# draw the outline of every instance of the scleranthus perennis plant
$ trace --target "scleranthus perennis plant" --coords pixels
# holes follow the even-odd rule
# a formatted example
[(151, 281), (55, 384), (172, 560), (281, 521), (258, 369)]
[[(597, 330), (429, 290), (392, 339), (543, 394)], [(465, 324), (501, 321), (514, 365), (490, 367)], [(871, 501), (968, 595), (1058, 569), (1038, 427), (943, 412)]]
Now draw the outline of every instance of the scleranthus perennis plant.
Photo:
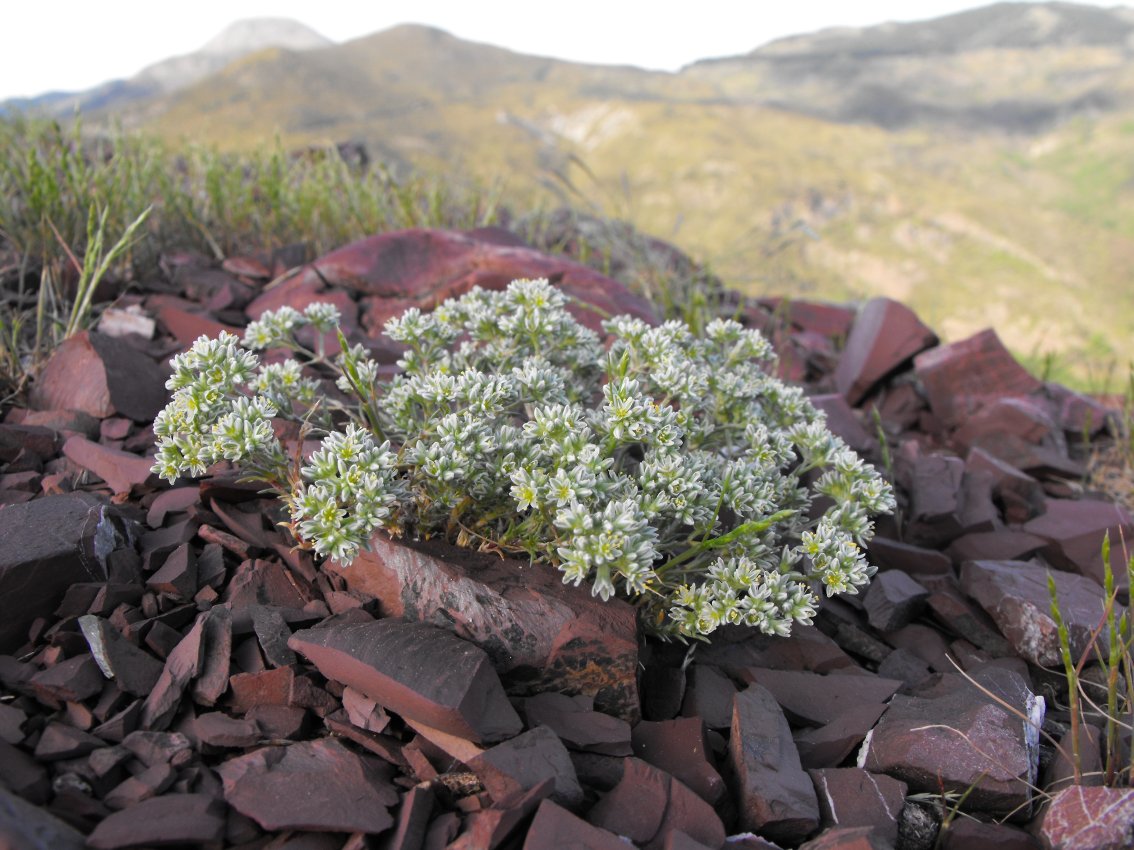
[[(427, 313), (412, 308), (386, 324), (386, 334), (407, 347), (398, 374), (388, 380), (361, 346), (349, 347), (340, 331), (341, 352), (332, 359), (299, 343), (295, 333), (307, 325), (325, 334), (339, 319), (326, 303), (268, 313), (247, 328), (242, 346), (233, 334), (197, 341), (190, 352), (173, 359), (172, 400), (154, 422), (159, 447), (154, 471), (171, 482), (184, 473), (201, 474), (215, 461), (230, 460), (277, 492), (288, 508), (291, 530), (302, 544), (339, 562), (350, 562), (380, 528), (393, 535), (442, 536), (453, 543), (549, 562), (576, 586), (587, 581), (604, 600), (621, 591), (635, 600), (647, 630), (664, 637), (700, 638), (726, 623), (751, 625), (768, 634), (788, 635), (793, 622), (809, 624), (817, 606), (816, 591), (856, 593), (873, 575), (862, 548), (873, 534), (872, 516), (894, 508), (890, 486), (832, 433), (799, 388), (787, 386), (765, 370), (775, 358), (767, 339), (733, 321), (714, 320), (699, 337), (677, 320), (654, 327), (626, 315), (605, 322), (607, 345), (566, 311), (567, 298), (545, 280), (519, 280), (502, 292), (472, 291)], [(274, 417), (293, 418), (326, 435), (306, 461), (284, 450), (271, 427)], [(297, 358), (264, 366), (250, 349), (287, 348)], [(332, 380), (342, 396), (320, 392), (321, 382)]]

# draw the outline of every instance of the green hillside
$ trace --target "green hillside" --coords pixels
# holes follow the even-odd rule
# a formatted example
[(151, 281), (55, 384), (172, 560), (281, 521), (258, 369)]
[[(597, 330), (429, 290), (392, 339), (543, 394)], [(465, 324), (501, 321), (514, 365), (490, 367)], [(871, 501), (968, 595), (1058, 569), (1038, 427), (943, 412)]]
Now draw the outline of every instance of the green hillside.
[[(1034, 365), (1056, 368), (1055, 376), (1101, 387), (1108, 367), (1124, 371), (1134, 357), (1130, 277), (1134, 262), (1134, 77), (1121, 27), (1134, 28), (1120, 13), (1062, 4), (1001, 4), (972, 17), (953, 16), (909, 30), (840, 32), (780, 42), (741, 58), (694, 65), (679, 74), (572, 64), (461, 41), (434, 29), (406, 25), (340, 46), (297, 53), (276, 49), (249, 56), (191, 88), (118, 114), (127, 126), (227, 148), (250, 147), (277, 134), (285, 148), (355, 139), (400, 169), (419, 167), (504, 183), (510, 197), (541, 206), (567, 202), (622, 220), (675, 243), (709, 265), (726, 283), (749, 293), (846, 300), (884, 294), (906, 301), (949, 340), (993, 324), (1009, 345)], [(1113, 15), (1114, 28), (1101, 26), (1097, 13)], [(882, 77), (892, 84), (870, 95)]]

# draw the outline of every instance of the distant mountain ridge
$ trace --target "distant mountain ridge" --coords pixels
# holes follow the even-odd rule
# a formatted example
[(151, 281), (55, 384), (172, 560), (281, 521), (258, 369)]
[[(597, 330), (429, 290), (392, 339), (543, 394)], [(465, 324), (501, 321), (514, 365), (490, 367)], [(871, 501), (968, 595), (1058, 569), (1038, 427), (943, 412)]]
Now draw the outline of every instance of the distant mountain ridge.
[(65, 116), (77, 110), (111, 110), (129, 107), (132, 103), (148, 98), (160, 97), (184, 88), (217, 72), (239, 58), (264, 49), (276, 47), (299, 51), (331, 46), (336, 43), (304, 24), (288, 18), (255, 18), (236, 21), (228, 26), (196, 51), (160, 61), (146, 67), (130, 78), (110, 81), (82, 92), (52, 92), (36, 97), (11, 100), (0, 103), (0, 114), (8, 110), (44, 111), (50, 114)]
[(286, 149), (356, 140), (394, 171), (421, 168), (455, 180), (503, 184), (516, 209), (535, 209), (565, 201), (608, 218), (622, 218), (706, 261), (729, 284), (751, 293), (847, 300), (885, 294), (907, 303), (950, 339), (994, 324), (1008, 345), (1040, 366), (1050, 352), (1066, 363), (1134, 362), (1134, 300), (1129, 297), (1134, 248), (1134, 11), (1057, 3), (1002, 3), (933, 20), (818, 32), (779, 40), (743, 55), (694, 63), (676, 73), (573, 63), (465, 41), (433, 27), (407, 24), (338, 45), (252, 49), (182, 88), (88, 94), (83, 126), (94, 132), (114, 120), (177, 142), (187, 138), (229, 149), (257, 147), (275, 136)]

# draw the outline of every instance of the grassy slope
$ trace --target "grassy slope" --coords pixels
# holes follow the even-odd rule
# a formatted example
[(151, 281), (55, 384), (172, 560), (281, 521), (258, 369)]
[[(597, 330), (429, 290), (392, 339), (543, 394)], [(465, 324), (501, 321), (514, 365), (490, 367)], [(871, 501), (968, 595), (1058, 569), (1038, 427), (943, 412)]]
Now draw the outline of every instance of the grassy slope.
[(707, 263), (730, 284), (747, 291), (839, 299), (887, 294), (904, 300), (951, 340), (993, 323), (1009, 345), (1034, 366), (1054, 362), (1057, 377), (1099, 385), (1108, 363), (1134, 361), (1128, 330), (1134, 317), (1134, 300), (1127, 297), (1134, 246), (1134, 161), (1128, 155), (1134, 115), (1079, 119), (1045, 135), (1028, 137), (936, 131), (891, 131), (840, 124), (719, 98), (721, 79), (580, 66), (460, 42), (434, 30), (407, 26), (330, 50), (296, 54), (273, 50), (248, 58), (211, 81), (188, 90), (152, 119), (151, 127), (170, 138), (189, 137), (230, 147), (249, 146), (276, 132), (287, 146), (357, 138), (403, 161), (504, 182), (511, 197), (544, 204), (564, 197), (673, 241)]

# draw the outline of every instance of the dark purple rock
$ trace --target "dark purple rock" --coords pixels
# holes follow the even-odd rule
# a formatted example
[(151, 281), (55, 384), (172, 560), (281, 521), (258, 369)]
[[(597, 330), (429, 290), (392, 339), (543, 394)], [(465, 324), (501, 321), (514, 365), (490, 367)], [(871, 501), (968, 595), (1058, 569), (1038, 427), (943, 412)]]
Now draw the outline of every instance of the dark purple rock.
[(583, 794), (567, 750), (555, 733), (549, 727), (541, 726), (516, 736), (484, 751), (465, 763), (476, 774), (494, 801), (498, 803), (534, 788), (547, 779), (555, 781), (551, 799), (569, 808), (576, 808), (583, 802)]
[(725, 729), (731, 725), (732, 703), (737, 689), (730, 679), (714, 667), (704, 664), (692, 663), (686, 671), (687, 684), (681, 710), (681, 715), (700, 717), (708, 728), (715, 729)]
[(595, 711), (591, 708), (594, 700), (582, 695), (572, 697), (557, 693), (542, 693), (523, 700), (523, 711), (528, 727), (549, 726), (570, 749), (620, 756), (632, 755), (633, 750), (631, 744), (631, 727), (625, 720)]
[(68, 588), (74, 583), (107, 581), (107, 555), (124, 543), (122, 532), (114, 518), (115, 510), (93, 495), (81, 493), (41, 497), (26, 503), (0, 508), (0, 537), (5, 543), (0, 549), (0, 598), (18, 601), (18, 605), (7, 605), (4, 617), (0, 618), (0, 653), (12, 653), (24, 642), (29, 625), (37, 618), (49, 616), (59, 604)]
[(837, 389), (851, 405), (857, 405), (881, 380), (897, 370), (914, 356), (937, 342), (937, 336), (922, 323), (908, 307), (888, 298), (874, 298), (864, 304), (860, 309), (848, 337), (834, 376)]
[(1066, 850), (1123, 850), (1130, 847), (1131, 832), (1134, 827), (1134, 789), (1095, 787), (1077, 785), (1057, 792), (1045, 808), (1039, 823), (1038, 832), (1045, 846), (1056, 847)]
[(683, 783), (716, 809), (726, 792), (725, 782), (710, 761), (710, 754), (703, 721), (695, 716), (663, 721), (641, 721), (633, 728), (633, 751), (635, 756), (665, 771)]
[(809, 774), (815, 786), (823, 828), (840, 827), (869, 827), (880, 837), (893, 844), (898, 840), (898, 821), (907, 791), (905, 783), (884, 775), (874, 774), (860, 768), (835, 769), (810, 770)]
[(549, 691), (594, 696), (596, 709), (633, 722), (639, 715), (637, 680), (638, 647), (635, 608), (619, 598), (603, 602), (586, 588), (563, 584), (561, 574), (553, 568), (440, 545), (400, 545), (377, 533), (371, 541), (374, 551), (364, 552), (343, 572), (349, 587), (378, 598), (386, 615), (425, 622), (448, 629), (486, 651), (510, 695), (522, 696)]
[[(990, 615), (1001, 632), (1023, 658), (1039, 666), (1058, 667), (1062, 664), (1057, 627), (1052, 614), (1048, 578), (1054, 580), (1060, 610), (1068, 631), (1072, 657), (1077, 660), (1090, 646), (1092, 632), (1099, 624), (1105, 602), (1101, 586), (1080, 575), (1052, 570), (1028, 562), (1010, 561), (971, 561), (964, 564), (961, 573), (961, 589)], [(1097, 643), (1104, 655), (1109, 651), (1104, 640)], [(1117, 604), (1116, 617), (1126, 609)]]
[(624, 773), (621, 781), (601, 798), (587, 814), (587, 822), (626, 837), (647, 850), (661, 850), (669, 834), (677, 830), (711, 847), (720, 847), (725, 841), (725, 831), (720, 819), (711, 806), (668, 773), (636, 758), (626, 758), (624, 762)]
[(754, 684), (736, 694), (729, 746), (729, 764), (734, 776), (740, 827), (782, 843), (798, 843), (818, 827), (819, 811), (813, 784), (802, 767), (786, 718), (772, 694), (759, 684)]
[(189, 794), (175, 793), (152, 798), (114, 813), (102, 820), (87, 839), (88, 846), (97, 850), (105, 850), (142, 845), (158, 846), (220, 842), (224, 834), (225, 820), (223, 802), (207, 794), (193, 793)]
[(900, 570), (887, 570), (876, 575), (867, 589), (863, 601), (870, 625), (880, 631), (891, 631), (906, 625), (919, 615), (924, 606), (929, 594), (926, 588)]
[(395, 823), (387, 809), (399, 802), (396, 792), (389, 782), (389, 771), (372, 758), (355, 755), (332, 737), (315, 741), (295, 743), (282, 747), (265, 747), (222, 763), (216, 769), (223, 782), (225, 799), (236, 809), (268, 830), (296, 829), (319, 831), (380, 833)]
[(540, 805), (526, 835), (522, 850), (559, 850), (563, 848), (577, 848), (581, 850), (627, 850), (627, 844), (614, 833), (588, 823), (546, 798)]
[(851, 706), (825, 726), (796, 733), (795, 740), (801, 764), (805, 769), (838, 767), (862, 741), (885, 711), (887, 706), (879, 703)]
[(442, 629), (423, 624), (387, 619), (368, 623), (302, 630), (293, 634), (288, 646), (308, 658), (325, 677), (359, 690), (388, 709), (441, 730), (479, 742), (500, 740), (515, 735), (522, 728), (484, 651)]
[(38, 410), (55, 409), (70, 409), (84, 412), (98, 419), (121, 415), (138, 422), (151, 422), (169, 399), (165, 386), (167, 371), (127, 342), (95, 332), (84, 331), (69, 338), (56, 348), (35, 382), (29, 397), (31, 407)]
[(85, 837), (71, 826), (44, 809), (34, 805), (10, 792), (0, 783), (0, 844), (8, 850), (85, 850)]
[(1134, 541), (1134, 521), (1124, 507), (1111, 502), (1083, 500), (1048, 499), (1046, 512), (1024, 526), (1024, 531), (1044, 539), (1049, 544), (1042, 552), (1056, 568), (1077, 572), (1092, 579), (1099, 585), (1103, 585), (1103, 569), (1101, 550), (1104, 537), (1109, 534), (1111, 545), (1110, 563), (1116, 586), (1126, 588), (1126, 560), (1123, 555), (1121, 540)]
[(863, 672), (859, 675), (845, 675), (837, 673), (822, 675), (805, 671), (775, 670), (763, 668), (746, 668), (746, 678), (768, 690), (788, 717), (802, 723), (817, 725), (829, 723), (851, 707), (872, 703), (883, 704), (900, 689), (901, 682)]

